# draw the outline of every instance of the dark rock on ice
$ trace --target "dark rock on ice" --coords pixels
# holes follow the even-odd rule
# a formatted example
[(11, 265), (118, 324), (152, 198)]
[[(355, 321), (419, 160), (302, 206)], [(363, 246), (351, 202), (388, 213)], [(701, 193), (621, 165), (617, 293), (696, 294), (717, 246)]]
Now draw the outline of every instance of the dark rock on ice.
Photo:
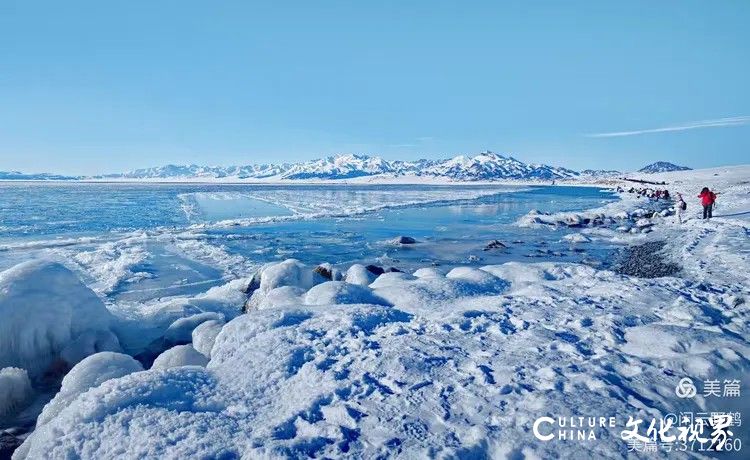
[(320, 265), (313, 270), (313, 271), (329, 281), (333, 280), (333, 274), (332, 269), (326, 266)]
[(416, 242), (417, 241), (413, 238), (408, 236), (399, 236), (390, 241), (394, 244), (400, 244), (404, 245), (415, 244)]
[(0, 433), (0, 460), (10, 460), (14, 451), (23, 443), (23, 440), (6, 431)]
[(251, 277), (247, 285), (243, 291), (247, 296), (252, 295), (254, 291), (260, 287), (260, 281), (261, 277), (259, 272), (255, 272)]
[(493, 249), (503, 249), (508, 247), (505, 244), (498, 240), (492, 240), (487, 244), (483, 250), (486, 251)]
[(385, 273), (385, 271), (382, 267), (375, 265), (370, 264), (365, 267), (369, 272), (379, 276), (380, 275), (384, 273)]

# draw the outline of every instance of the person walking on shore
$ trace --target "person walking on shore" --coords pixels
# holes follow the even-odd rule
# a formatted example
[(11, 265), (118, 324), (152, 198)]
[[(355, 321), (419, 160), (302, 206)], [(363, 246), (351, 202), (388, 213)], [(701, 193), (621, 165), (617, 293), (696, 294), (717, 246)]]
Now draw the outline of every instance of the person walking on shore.
[(682, 218), (683, 214), (687, 207), (687, 205), (682, 196), (678, 191), (677, 196), (676, 209), (676, 213), (678, 224), (682, 224)]
[(703, 207), (703, 219), (708, 219), (712, 218), (712, 211), (716, 198), (716, 194), (707, 188), (709, 187), (704, 187), (701, 192), (697, 197), (701, 199), (701, 203)]

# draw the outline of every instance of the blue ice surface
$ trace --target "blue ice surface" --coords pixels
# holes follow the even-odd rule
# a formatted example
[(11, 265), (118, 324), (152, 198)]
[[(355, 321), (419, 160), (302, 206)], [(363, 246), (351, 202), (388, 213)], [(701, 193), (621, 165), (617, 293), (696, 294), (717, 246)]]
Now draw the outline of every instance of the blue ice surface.
[[(597, 242), (576, 248), (560, 239), (568, 231), (518, 227), (512, 223), (532, 209), (548, 212), (580, 210), (596, 207), (617, 198), (610, 193), (590, 187), (538, 186), (517, 190), (502, 186), (346, 185), (299, 185), (285, 186), (218, 184), (49, 183), (0, 183), (0, 244), (92, 237), (115, 241), (126, 232), (139, 231), (180, 234), (195, 225), (206, 225), (196, 230), (206, 242), (258, 264), (294, 257), (312, 265), (327, 261), (345, 268), (353, 262), (373, 263), (409, 271), (424, 266), (484, 265), (512, 261), (579, 261), (605, 258), (611, 249)], [(226, 282), (227, 275), (218, 268), (176, 252), (156, 238), (145, 245), (151, 257), (133, 270), (153, 275), (108, 294), (114, 298), (133, 299), (195, 293)], [(25, 249), (0, 250), (0, 270), (31, 256)], [(419, 243), (408, 246), (391, 245), (386, 241), (399, 235), (413, 236)], [(487, 242), (496, 239), (508, 245), (507, 249), (483, 251)], [(463, 193), (505, 191), (473, 199), (461, 199)], [(412, 196), (427, 202), (434, 196), (436, 203), (401, 205)], [(96, 243), (80, 243), (69, 249), (94, 250)], [(245, 219), (242, 225), (214, 225), (218, 221)], [(369, 212), (361, 210), (383, 205), (387, 207)], [(252, 219), (271, 220), (265, 223), (252, 223)], [(305, 218), (305, 214), (323, 214), (314, 218)]]

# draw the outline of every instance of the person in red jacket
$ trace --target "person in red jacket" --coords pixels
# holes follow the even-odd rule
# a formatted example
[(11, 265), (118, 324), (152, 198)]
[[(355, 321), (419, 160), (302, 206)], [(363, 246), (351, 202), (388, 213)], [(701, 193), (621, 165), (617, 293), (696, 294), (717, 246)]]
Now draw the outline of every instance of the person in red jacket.
[(709, 187), (704, 187), (698, 197), (701, 198), (701, 203), (703, 207), (703, 219), (710, 219), (712, 216), (712, 211), (716, 198), (716, 194), (707, 188)]

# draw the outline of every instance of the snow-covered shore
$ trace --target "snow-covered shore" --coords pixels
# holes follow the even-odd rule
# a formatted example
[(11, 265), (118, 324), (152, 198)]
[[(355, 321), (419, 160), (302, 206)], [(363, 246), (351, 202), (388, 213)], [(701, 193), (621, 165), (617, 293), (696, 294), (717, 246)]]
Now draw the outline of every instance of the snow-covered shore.
[[(73, 299), (86, 297), (100, 320), (87, 332), (76, 322), (62, 323), (56, 306), (66, 291), (57, 289), (55, 305), (44, 299), (46, 285), (59, 286), (70, 276), (61, 266), (26, 266), (38, 284), (39, 321), (26, 321), (40, 340), (26, 342), (23, 361), (0, 353), (0, 366), (28, 367), (32, 377), (51, 362), (73, 366), (56, 397), (45, 407), (36, 429), (13, 458), (342, 457), (362, 458), (387, 457), (623, 458), (629, 446), (619, 436), (628, 415), (648, 419), (671, 412), (712, 410), (714, 401), (700, 396), (689, 402), (675, 397), (674, 389), (681, 377), (748, 379), (750, 274), (748, 223), (750, 216), (750, 166), (644, 175), (643, 179), (665, 181), (672, 195), (681, 191), (689, 204), (686, 223), (676, 224), (674, 217), (640, 213), (643, 201), (625, 192), (623, 200), (592, 211), (522, 219), (518, 225), (565, 225), (580, 228), (575, 245), (592, 238), (616, 239), (630, 245), (665, 240), (664, 255), (683, 268), (678, 277), (638, 278), (577, 264), (543, 262), (455, 268), (426, 267), (409, 274), (390, 271), (379, 275), (359, 265), (343, 273), (290, 261), (273, 264), (189, 303), (193, 308), (206, 307), (191, 317), (177, 319), (140, 359), (148, 364), (159, 354), (152, 369), (142, 371), (140, 363), (121, 353), (120, 344), (109, 339), (114, 331), (124, 343), (131, 339), (111, 325), (92, 292), (78, 285)], [(540, 441), (531, 434), (533, 421), (542, 416), (618, 417), (618, 428), (596, 430), (597, 441)], [(22, 371), (1, 373), (19, 390), (0, 392), (0, 409), (17, 412), (30, 397)], [(705, 185), (721, 192), (714, 220), (697, 220), (697, 192)], [(247, 313), (231, 316), (204, 298), (247, 299)], [(17, 347), (25, 332), (21, 319), (0, 336)], [(0, 295), (0, 311), (6, 319), (18, 308), (5, 289)], [(28, 283), (22, 268), (0, 274), (0, 281)], [(610, 219), (629, 223), (627, 232), (601, 224)]]

